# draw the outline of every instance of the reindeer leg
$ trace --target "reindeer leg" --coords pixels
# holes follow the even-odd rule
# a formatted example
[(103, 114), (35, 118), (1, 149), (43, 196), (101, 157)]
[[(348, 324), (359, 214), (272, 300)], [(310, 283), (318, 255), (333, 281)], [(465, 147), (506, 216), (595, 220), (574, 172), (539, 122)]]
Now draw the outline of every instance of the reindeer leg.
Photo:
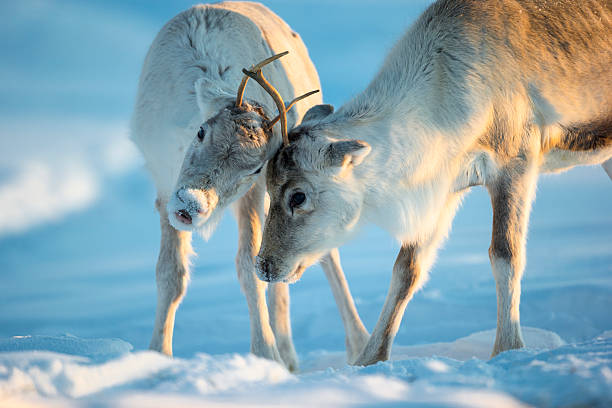
[(402, 246), (395, 262), (389, 290), (383, 308), (373, 332), (368, 342), (358, 358), (351, 364), (356, 365), (370, 365), (389, 358), (393, 341), (398, 329), (407, 304), (424, 280), (424, 274), (419, 263), (418, 248), (414, 245), (409, 244)]
[(406, 307), (409, 301), (425, 282), (439, 244), (446, 236), (463, 192), (450, 194), (440, 214), (436, 228), (428, 239), (418, 244), (414, 243), (403, 243), (394, 265), (390, 286), (384, 305), (376, 325), (365, 347), (357, 359), (352, 362), (353, 365), (368, 365), (389, 359), (394, 338), (398, 330)]
[(236, 210), (239, 232), (239, 241), (236, 262), (237, 273), (241, 288), (246, 298), (249, 312), (251, 329), (251, 354), (283, 363), (277, 348), (274, 335), (270, 323), (265, 293), (267, 284), (257, 278), (255, 274), (254, 257), (258, 252), (261, 242), (261, 237), (264, 213), (264, 199), (265, 189), (257, 182), (237, 203)]
[(368, 341), (369, 335), (358, 314), (343, 271), (340, 262), (339, 253), (337, 249), (333, 249), (321, 259), (321, 265), (329, 282), (334, 297), (342, 319), (346, 335), (346, 341), (347, 361), (351, 362), (356, 360), (362, 350)]
[(293, 372), (297, 371), (299, 367), (298, 358), (293, 343), (291, 330), (290, 315), (289, 284), (279, 282), (269, 284), (268, 289), (268, 306), (272, 329), (274, 333), (279, 354), (288, 369)]
[(172, 356), (172, 341), (175, 315), (179, 305), (185, 293), (189, 277), (189, 256), (193, 253), (191, 245), (191, 232), (179, 231), (175, 229), (169, 224), (165, 201), (158, 198), (156, 204), (160, 216), (161, 234), (160, 251), (156, 268), (157, 300), (156, 317), (152, 337), (149, 348), (163, 353)]
[(525, 244), (529, 214), (537, 180), (537, 167), (523, 158), (517, 158), (501, 170), (495, 180), (488, 187), (493, 205), (493, 217), (492, 240), (489, 252), (493, 273), (496, 282), (497, 302), (497, 326), (496, 337), (492, 357), (505, 350), (520, 348), (524, 346), (521, 333), (519, 309), (521, 289), (521, 279), (525, 264)]

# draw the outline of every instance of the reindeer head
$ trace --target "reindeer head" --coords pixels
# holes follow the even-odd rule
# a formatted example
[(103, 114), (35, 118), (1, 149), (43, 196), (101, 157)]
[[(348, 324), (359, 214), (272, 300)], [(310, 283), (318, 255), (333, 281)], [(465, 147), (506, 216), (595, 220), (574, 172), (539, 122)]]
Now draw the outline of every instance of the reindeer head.
[(303, 125), (293, 130), (291, 144), (282, 148), (269, 163), (267, 171), (267, 187), (270, 198), (270, 206), (265, 225), (262, 243), (256, 261), (257, 273), (260, 279), (271, 282), (280, 281), (293, 282), (299, 279), (306, 268), (320, 258), (323, 254), (347, 241), (357, 229), (363, 204), (364, 192), (360, 190), (360, 183), (355, 182), (354, 170), (370, 152), (371, 148), (367, 143), (355, 140), (340, 140), (333, 136), (328, 126), (311, 125), (315, 118), (332, 111), (328, 105), (319, 105), (308, 111), (304, 118)]
[[(283, 140), (287, 140), (286, 113), (295, 102), (318, 91), (314, 91), (297, 98), (286, 106), (278, 92), (267, 81), (260, 72), (263, 66), (287, 54), (285, 52), (269, 58), (253, 66), (249, 70), (243, 69), (245, 75), (235, 96), (217, 89), (213, 92), (218, 106), (222, 109), (201, 125), (191, 145), (186, 153), (174, 193), (168, 203), (169, 220), (175, 228), (185, 230), (199, 229), (205, 236), (212, 232), (225, 207), (248, 191), (258, 176), (266, 162), (279, 147), (280, 141), (274, 138), (272, 128), (276, 122), (280, 120)], [(244, 90), (249, 78), (254, 78), (272, 97), (279, 111), (278, 116), (272, 120), (267, 117), (262, 106), (256, 102), (243, 100)], [(207, 83), (197, 83), (196, 89), (206, 87)], [(198, 101), (207, 97), (198, 95)]]

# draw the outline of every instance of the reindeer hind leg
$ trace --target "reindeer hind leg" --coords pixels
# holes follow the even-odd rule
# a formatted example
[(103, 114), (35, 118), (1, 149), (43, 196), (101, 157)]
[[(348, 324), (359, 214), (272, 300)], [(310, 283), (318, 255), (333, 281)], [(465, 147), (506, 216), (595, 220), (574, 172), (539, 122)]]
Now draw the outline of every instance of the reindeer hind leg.
[(329, 283), (343, 323), (346, 335), (346, 344), (347, 360), (351, 362), (355, 361), (369, 340), (369, 335), (359, 316), (352, 297), (343, 271), (340, 262), (339, 253), (338, 249), (333, 249), (321, 259), (321, 264)]
[(280, 282), (278, 283), (272, 283), (268, 285), (267, 300), (271, 326), (274, 333), (277, 348), (281, 358), (289, 370), (293, 372), (297, 371), (299, 367), (298, 357), (293, 343), (290, 319), (290, 308), (289, 285), (285, 283)]
[(521, 279), (525, 264), (525, 247), (528, 219), (537, 179), (537, 169), (535, 165), (522, 158), (518, 158), (501, 170), (500, 174), (494, 182), (487, 186), (491, 196), (493, 211), (493, 219), (492, 238), (489, 254), (496, 285), (497, 299), (497, 331), (492, 357), (503, 351), (524, 347), (521, 331), (519, 307), (521, 290)]

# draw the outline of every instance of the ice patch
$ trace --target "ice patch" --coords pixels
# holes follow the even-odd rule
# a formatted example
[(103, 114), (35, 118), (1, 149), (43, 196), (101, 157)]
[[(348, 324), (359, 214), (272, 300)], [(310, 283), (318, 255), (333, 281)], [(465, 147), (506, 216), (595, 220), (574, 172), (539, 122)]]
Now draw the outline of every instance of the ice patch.
[[(495, 329), (478, 332), (451, 342), (432, 343), (421, 345), (403, 346), (396, 343), (392, 349), (391, 357), (392, 361), (421, 357), (430, 357), (434, 356), (448, 358), (460, 361), (466, 361), (473, 358), (488, 360), (492, 351), (496, 333)], [(527, 349), (544, 350), (557, 348), (566, 344), (556, 333), (537, 328), (527, 327), (522, 327), (523, 336)], [(344, 352), (336, 352), (318, 351), (309, 354), (308, 362), (302, 365), (303, 371), (313, 371), (322, 370), (328, 367), (340, 368), (346, 365), (346, 356)], [(445, 372), (440, 364), (434, 362), (429, 368), (435, 372)]]
[(85, 357), (98, 361), (114, 358), (130, 352), (133, 348), (131, 344), (120, 339), (83, 339), (68, 334), (60, 336), (33, 335), (21, 336), (14, 336), (10, 338), (0, 338), (0, 352), (19, 351), (44, 351), (74, 355)]
[[(392, 355), (392, 359), (402, 359), (414, 357), (422, 357), (434, 355), (464, 361), (473, 358), (477, 358), (483, 360), (489, 359), (494, 343), (496, 331), (495, 329), (478, 332), (450, 343), (435, 343), (426, 345), (404, 346), (394, 346)], [(551, 349), (559, 347), (566, 344), (556, 333), (537, 328), (527, 327), (522, 327), (522, 332), (526, 347), (534, 349)]]

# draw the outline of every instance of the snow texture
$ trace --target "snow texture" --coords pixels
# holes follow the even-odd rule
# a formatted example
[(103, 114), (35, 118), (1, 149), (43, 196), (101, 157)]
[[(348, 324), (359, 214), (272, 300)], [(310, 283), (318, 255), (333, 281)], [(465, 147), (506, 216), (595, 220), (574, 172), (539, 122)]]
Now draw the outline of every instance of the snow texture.
[[(314, 266), (291, 288), (292, 328), (301, 371), (292, 375), (278, 364), (249, 355), (249, 327), (247, 307), (233, 269), (237, 242), (236, 223), (227, 215), (208, 243), (194, 239), (196, 253), (190, 287), (177, 315), (173, 359), (147, 351), (155, 309), (154, 269), (159, 245), (159, 221), (153, 206), (155, 192), (126, 131), (142, 60), (155, 33), (172, 16), (191, 5), (191, 1), (162, 2), (88, 2), (23, 0), (18, 2), (0, 2), (0, 15), (9, 16), (0, 27), (0, 228), (0, 407), (271, 406), (400, 406), (521, 407), (612, 406), (612, 182), (600, 167), (576, 169), (561, 175), (541, 177), (531, 219), (520, 312), (527, 348), (503, 353), (489, 361), (496, 321), (495, 289), (487, 254), (491, 233), (490, 199), (482, 188), (473, 189), (457, 216), (449, 239), (440, 252), (428, 283), (409, 303), (389, 361), (364, 368), (345, 365), (344, 330), (321, 268)], [(423, 1), (356, 2), (355, 1), (264, 1), (302, 36), (320, 73), (325, 100), (338, 106), (365, 87), (400, 34), (429, 2)], [(370, 227), (341, 250), (342, 263), (364, 325), (372, 330), (384, 301), (398, 245), (387, 233)]]
[[(587, 342), (567, 346), (553, 333), (537, 329), (526, 329), (527, 348), (504, 353), (489, 361), (469, 356), (490, 348), (494, 334), (493, 330), (475, 334), (450, 343), (415, 347), (404, 347), (387, 362), (368, 367), (329, 367), (331, 362), (325, 353), (311, 354), (307, 360), (312, 364), (329, 368), (293, 375), (276, 363), (249, 355), (217, 355), (197, 354), (191, 359), (171, 359), (154, 352), (144, 351), (130, 353), (126, 343), (119, 340), (88, 340), (71, 337), (38, 336), (33, 338), (15, 338), (2, 342), (2, 349), (68, 349), (69, 355), (46, 351), (0, 353), (0, 397), (13, 402), (43, 402), (38, 397), (53, 397), (50, 401), (83, 406), (97, 399), (111, 406), (136, 405), (153, 406), (161, 400), (191, 404), (231, 402), (248, 406), (277, 404), (294, 406), (408, 403), (441, 406), (524, 406), (521, 401), (538, 406), (569, 406), (583, 404), (602, 406), (612, 403), (612, 330)], [(97, 363), (80, 353), (112, 356), (122, 349), (124, 355)]]

